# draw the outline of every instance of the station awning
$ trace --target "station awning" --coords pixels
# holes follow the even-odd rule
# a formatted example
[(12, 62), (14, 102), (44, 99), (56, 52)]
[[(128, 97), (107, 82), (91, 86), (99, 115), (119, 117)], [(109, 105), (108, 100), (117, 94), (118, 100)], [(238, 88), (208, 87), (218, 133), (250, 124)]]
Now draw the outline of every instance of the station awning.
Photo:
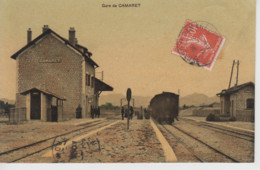
[(30, 89), (20, 93), (20, 94), (25, 95), (29, 93), (36, 92), (41, 92), (45, 94), (46, 95), (54, 97), (60, 100), (66, 100), (66, 99), (53, 93), (46, 90), (40, 89), (35, 87), (35, 88)]
[(95, 79), (95, 91), (113, 91), (113, 87), (112, 87), (100, 80), (96, 78)]

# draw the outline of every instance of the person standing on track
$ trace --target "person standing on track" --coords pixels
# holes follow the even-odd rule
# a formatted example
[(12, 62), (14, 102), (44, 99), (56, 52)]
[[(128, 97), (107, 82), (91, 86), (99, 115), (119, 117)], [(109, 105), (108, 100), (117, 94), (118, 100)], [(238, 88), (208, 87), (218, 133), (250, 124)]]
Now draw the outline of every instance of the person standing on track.
[(134, 111), (132, 105), (130, 108), (130, 117), (131, 121), (133, 117), (133, 113)]
[(124, 114), (125, 110), (124, 112), (124, 107), (122, 107), (121, 110), (122, 120), (124, 120)]

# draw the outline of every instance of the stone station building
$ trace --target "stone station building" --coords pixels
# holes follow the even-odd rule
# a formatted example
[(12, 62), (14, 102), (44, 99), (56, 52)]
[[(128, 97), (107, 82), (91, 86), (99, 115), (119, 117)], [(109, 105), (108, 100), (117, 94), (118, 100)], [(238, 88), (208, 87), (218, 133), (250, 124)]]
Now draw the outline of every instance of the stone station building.
[(26, 108), (25, 120), (29, 120), (36, 119), (44, 121), (59, 121), (68, 120), (76, 117), (76, 109), (79, 105), (82, 109), (82, 117), (85, 118), (90, 117), (91, 108), (97, 108), (99, 96), (102, 91), (112, 91), (113, 88), (95, 77), (95, 70), (98, 66), (91, 57), (92, 55), (85, 46), (79, 45), (75, 36), (76, 34), (74, 27), (69, 29), (69, 38), (68, 40), (62, 37), (49, 28), (47, 25), (44, 25), (42, 34), (32, 40), (32, 32), (30, 27), (27, 32), (27, 45), (11, 56), (11, 58), (16, 60), (17, 85), (16, 92), (16, 114), (23, 114), (18, 110)]

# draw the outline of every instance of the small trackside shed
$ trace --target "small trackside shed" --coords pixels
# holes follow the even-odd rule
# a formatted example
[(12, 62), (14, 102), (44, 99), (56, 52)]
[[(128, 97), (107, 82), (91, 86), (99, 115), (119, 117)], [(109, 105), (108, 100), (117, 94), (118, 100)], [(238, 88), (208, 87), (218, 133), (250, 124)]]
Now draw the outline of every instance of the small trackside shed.
[(222, 90), (221, 92), (216, 95), (220, 97), (220, 107), (221, 109), (220, 114), (223, 115), (236, 117), (237, 120), (246, 121), (254, 121), (254, 87), (255, 87), (253, 82), (248, 82), (243, 84), (232, 87), (231, 88)]

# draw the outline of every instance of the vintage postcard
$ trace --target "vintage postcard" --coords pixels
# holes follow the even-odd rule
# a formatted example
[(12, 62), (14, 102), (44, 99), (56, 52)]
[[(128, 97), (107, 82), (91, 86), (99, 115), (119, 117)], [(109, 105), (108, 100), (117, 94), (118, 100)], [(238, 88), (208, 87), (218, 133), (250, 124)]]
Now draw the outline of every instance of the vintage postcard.
[(82, 0), (0, 0), (0, 163), (173, 163), (238, 163), (255, 163), (255, 64), (256, 20), (256, 0)]

